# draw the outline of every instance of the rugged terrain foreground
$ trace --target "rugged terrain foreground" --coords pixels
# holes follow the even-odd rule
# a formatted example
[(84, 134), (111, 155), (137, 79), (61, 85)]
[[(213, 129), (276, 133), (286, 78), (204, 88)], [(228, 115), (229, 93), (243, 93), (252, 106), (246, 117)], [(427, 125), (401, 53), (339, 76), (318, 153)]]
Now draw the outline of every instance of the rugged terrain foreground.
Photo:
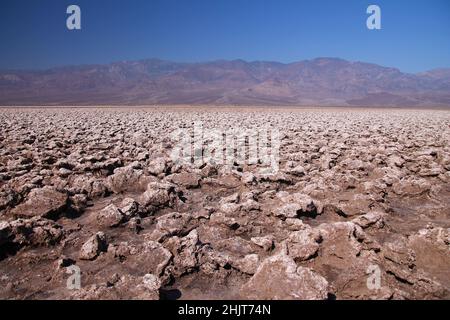
[[(450, 111), (391, 109), (207, 108), (160, 108), (4, 108), (0, 111), (0, 299), (450, 299)], [(280, 132), (279, 171), (271, 174), (260, 171), (259, 164), (233, 163), (231, 167), (210, 163), (176, 163), (170, 155), (175, 145), (172, 133), (181, 128), (188, 129), (197, 121), (202, 121), (205, 130), (254, 129), (266, 126)], [(79, 288), (73, 277), (78, 267), (81, 273)]]

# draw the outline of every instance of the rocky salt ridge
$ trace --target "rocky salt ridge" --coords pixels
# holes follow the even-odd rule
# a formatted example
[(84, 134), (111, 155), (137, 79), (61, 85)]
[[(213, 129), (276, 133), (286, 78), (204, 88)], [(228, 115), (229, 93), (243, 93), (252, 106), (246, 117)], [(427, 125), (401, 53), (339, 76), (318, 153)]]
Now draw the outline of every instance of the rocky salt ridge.
[[(0, 299), (166, 299), (181, 298), (296, 299), (450, 299), (450, 113), (445, 111), (373, 110), (293, 110), (170, 108), (164, 111), (156, 109), (1, 109), (0, 117)], [(280, 172), (269, 177), (258, 172), (258, 167), (238, 164), (230, 170), (218, 165), (182, 165), (173, 163), (169, 156), (174, 144), (169, 133), (181, 127), (189, 127), (193, 121), (202, 121), (206, 128), (252, 128), (257, 124), (268, 125), (281, 131)], [(67, 290), (68, 268), (75, 265), (82, 271), (80, 290)], [(380, 269), (381, 283), (377, 289), (367, 287), (368, 271), (375, 266)]]

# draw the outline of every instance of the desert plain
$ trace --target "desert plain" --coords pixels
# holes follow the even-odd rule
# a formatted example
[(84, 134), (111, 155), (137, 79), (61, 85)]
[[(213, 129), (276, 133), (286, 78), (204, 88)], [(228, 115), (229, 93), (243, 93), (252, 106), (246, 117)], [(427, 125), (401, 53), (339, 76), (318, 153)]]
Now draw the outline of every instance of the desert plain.
[[(185, 107), (0, 108), (0, 299), (371, 299), (450, 299), (450, 110), (371, 108)], [(170, 154), (176, 146), (173, 133), (181, 128), (189, 131), (194, 122), (201, 122), (205, 132), (238, 128), (251, 132), (262, 127), (279, 132), (276, 172), (260, 170), (261, 162), (234, 161), (226, 165), (212, 162), (176, 162)]]

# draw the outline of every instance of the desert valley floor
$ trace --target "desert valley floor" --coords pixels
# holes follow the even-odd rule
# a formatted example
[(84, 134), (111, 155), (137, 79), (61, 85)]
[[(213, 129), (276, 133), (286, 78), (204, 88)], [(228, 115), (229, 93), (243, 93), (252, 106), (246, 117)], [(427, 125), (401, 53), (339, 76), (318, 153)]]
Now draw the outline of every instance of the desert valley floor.
[[(145, 108), (0, 108), (0, 299), (450, 299), (450, 110), (308, 108), (151, 107)], [(201, 122), (204, 130), (227, 131), (234, 128), (251, 132), (266, 128), (279, 131), (279, 170), (270, 174), (261, 170), (260, 163), (234, 162), (230, 164), (176, 162), (170, 155), (175, 145), (173, 133), (181, 128), (188, 132), (194, 122)], [(80, 288), (72, 280), (78, 269), (80, 273)]]

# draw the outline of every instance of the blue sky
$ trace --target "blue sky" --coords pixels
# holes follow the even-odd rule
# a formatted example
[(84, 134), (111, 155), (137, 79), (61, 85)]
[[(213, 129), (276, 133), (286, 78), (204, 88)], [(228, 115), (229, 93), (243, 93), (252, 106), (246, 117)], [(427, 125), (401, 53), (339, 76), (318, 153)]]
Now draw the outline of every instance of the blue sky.
[[(99, 63), (155, 57), (169, 60), (190, 62), (223, 59), (263, 60), (290, 62), (318, 57), (338, 57), (350, 60), (365, 61), (398, 68), (406, 72), (418, 72), (440, 67), (450, 67), (450, 1), (446, 0), (344, 0), (338, 1), (264, 0), (45, 0), (0, 0), (0, 69), (40, 69), (54, 66)], [(69, 31), (66, 27), (66, 7), (71, 4), (80, 5), (82, 12), (82, 31)], [(366, 8), (371, 4), (380, 5), (382, 12), (382, 30), (371, 31), (366, 28)]]

